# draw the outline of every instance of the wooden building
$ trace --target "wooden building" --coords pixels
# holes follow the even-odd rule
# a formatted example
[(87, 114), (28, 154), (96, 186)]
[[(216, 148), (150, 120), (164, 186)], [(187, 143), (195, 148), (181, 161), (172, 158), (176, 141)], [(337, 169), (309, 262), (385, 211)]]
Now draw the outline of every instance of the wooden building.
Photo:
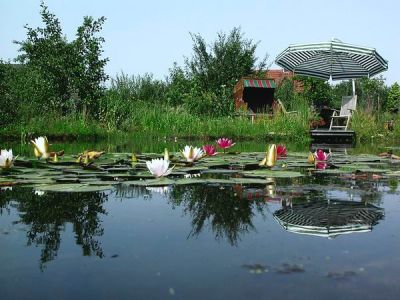
[(276, 84), (274, 80), (270, 79), (260, 79), (248, 78), (244, 77), (239, 80), (234, 87), (234, 91), (233, 91), (236, 110), (244, 109), (242, 110), (247, 111), (254, 113), (267, 111), (271, 109), (274, 101), (274, 95)]

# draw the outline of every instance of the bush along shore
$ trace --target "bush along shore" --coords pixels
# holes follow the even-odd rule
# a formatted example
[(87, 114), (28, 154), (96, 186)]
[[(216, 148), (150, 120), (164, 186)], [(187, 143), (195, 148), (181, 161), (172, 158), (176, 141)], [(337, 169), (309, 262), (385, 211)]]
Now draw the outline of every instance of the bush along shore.
[[(280, 99), (288, 111), (298, 111), (294, 114), (275, 113), (271, 118), (271, 107), (265, 107), (252, 124), (247, 116), (237, 116), (233, 99), (233, 88), (238, 79), (247, 76), (265, 78), (268, 54), (261, 58), (255, 56), (258, 43), (246, 38), (240, 28), (234, 28), (228, 33), (219, 32), (213, 42), (206, 42), (200, 34), (190, 34), (193, 44), (193, 53), (186, 58), (183, 66), (173, 65), (164, 80), (155, 79), (152, 74), (131, 76), (121, 73), (110, 79), (104, 70), (109, 58), (103, 57), (103, 45), (105, 41), (100, 34), (106, 18), (85, 17), (78, 29), (74, 40), (68, 40), (57, 17), (42, 3), (40, 12), (44, 27), (33, 28), (26, 25), (26, 40), (14, 42), (19, 46), (20, 55), (12, 61), (0, 61), (0, 138), (5, 139), (28, 139), (33, 136), (46, 135), (53, 139), (102, 138), (118, 134), (132, 136), (143, 135), (174, 138), (214, 138), (218, 136), (229, 136), (242, 139), (309, 141), (310, 124), (317, 124), (321, 119), (318, 112), (321, 107), (340, 108), (341, 97), (352, 93), (351, 82), (345, 81), (332, 85), (322, 80), (299, 76), (283, 80), (275, 91), (275, 97)], [(358, 98), (357, 112), (352, 119), (351, 127), (360, 141), (400, 139), (400, 121), (397, 115), (400, 105), (400, 86), (396, 83), (386, 87), (383, 77), (356, 79), (356, 91)], [(301, 86), (300, 90), (294, 87)]]

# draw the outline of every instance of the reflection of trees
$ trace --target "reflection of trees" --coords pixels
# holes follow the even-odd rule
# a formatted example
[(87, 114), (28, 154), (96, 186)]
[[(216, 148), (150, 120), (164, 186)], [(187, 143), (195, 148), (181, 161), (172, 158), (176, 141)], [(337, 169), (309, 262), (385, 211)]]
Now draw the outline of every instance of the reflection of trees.
[(56, 257), (61, 241), (61, 233), (65, 228), (65, 223), (72, 223), (75, 234), (76, 243), (82, 247), (83, 255), (89, 256), (94, 255), (99, 257), (103, 257), (103, 251), (100, 244), (95, 238), (103, 234), (103, 230), (99, 216), (106, 213), (102, 206), (107, 199), (107, 195), (101, 192), (95, 193), (46, 193), (40, 196), (34, 194), (33, 190), (25, 188), (14, 188), (12, 193), (8, 193), (6, 202), (0, 199), (0, 203), (5, 204), (12, 200), (20, 214), (20, 222), (29, 226), (27, 234), (28, 241), (28, 245), (42, 246), (40, 265), (41, 269), (45, 268), (45, 263), (52, 260)]
[[(346, 187), (350, 199), (357, 194), (360, 198), (361, 202), (374, 204), (379, 206), (382, 202), (382, 198), (383, 194), (379, 189), (380, 187), (384, 186), (384, 182), (379, 178), (374, 178), (373, 173), (360, 172), (353, 174), (343, 174), (340, 176), (332, 176), (320, 175), (315, 177), (315, 182), (321, 186), (326, 187), (331, 187), (330, 190), (341, 190)], [(342, 200), (348, 200), (347, 198)]]
[(226, 238), (232, 245), (236, 245), (241, 236), (251, 230), (255, 230), (252, 220), (254, 215), (253, 206), (259, 213), (263, 213), (266, 204), (263, 202), (252, 202), (239, 198), (231, 187), (207, 186), (195, 185), (193, 186), (176, 186), (171, 192), (169, 197), (174, 205), (182, 206), (185, 213), (190, 215), (192, 219), (192, 230), (188, 236), (196, 236), (200, 234), (204, 226), (209, 224), (217, 239)]

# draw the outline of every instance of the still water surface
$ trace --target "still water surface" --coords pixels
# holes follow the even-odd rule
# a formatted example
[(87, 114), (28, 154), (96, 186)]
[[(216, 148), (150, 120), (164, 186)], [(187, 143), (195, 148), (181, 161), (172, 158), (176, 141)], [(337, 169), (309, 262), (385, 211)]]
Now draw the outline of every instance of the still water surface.
[[(344, 177), (315, 175), (297, 179), (276, 179), (275, 184), (266, 186), (220, 185), (216, 184), (154, 188), (118, 186), (105, 192), (87, 193), (36, 193), (29, 187), (3, 188), (0, 193), (0, 299), (278, 299), (397, 299), (400, 292), (400, 199), (397, 179)], [(303, 222), (314, 227), (304, 235)], [(335, 228), (343, 234), (332, 234)]]

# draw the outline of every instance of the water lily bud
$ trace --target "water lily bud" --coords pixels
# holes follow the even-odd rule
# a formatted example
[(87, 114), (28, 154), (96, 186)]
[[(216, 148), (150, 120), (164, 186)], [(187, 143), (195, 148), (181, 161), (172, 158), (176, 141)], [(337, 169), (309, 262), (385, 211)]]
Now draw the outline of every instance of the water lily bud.
[(271, 167), (275, 166), (277, 158), (277, 152), (276, 145), (274, 144), (272, 144), (269, 148), (267, 155), (267, 157), (266, 166)]
[(167, 148), (165, 148), (164, 151), (164, 159), (165, 161), (169, 161), (170, 160), (170, 156)]
[(315, 162), (315, 158), (313, 153), (311, 151), (308, 156), (307, 162), (311, 164), (313, 164)]

